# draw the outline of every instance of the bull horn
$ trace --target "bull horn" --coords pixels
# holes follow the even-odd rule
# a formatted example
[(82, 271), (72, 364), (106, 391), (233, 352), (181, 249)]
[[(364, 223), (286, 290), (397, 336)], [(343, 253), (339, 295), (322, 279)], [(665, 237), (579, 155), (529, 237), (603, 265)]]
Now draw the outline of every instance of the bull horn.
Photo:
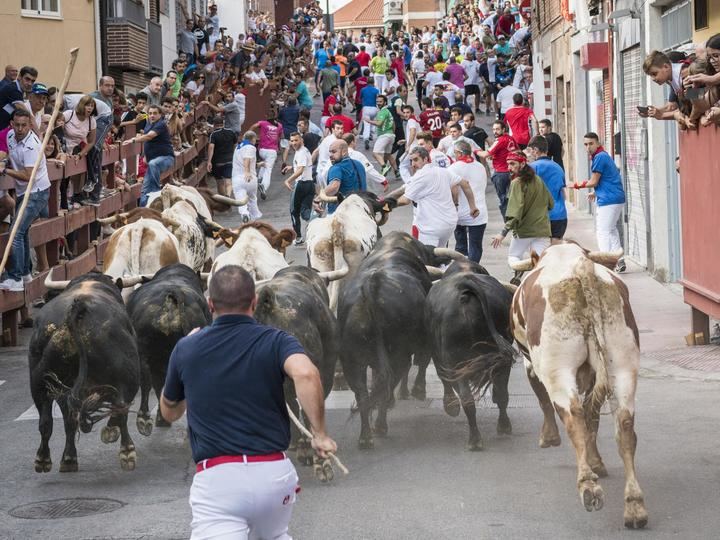
[(531, 258), (518, 261), (509, 262), (509, 265), (512, 270), (516, 272), (520, 272), (529, 271), (533, 269), (533, 262)]
[(325, 192), (324, 188), (320, 190), (319, 197), (322, 202), (333, 203), (337, 203), (338, 201), (337, 196), (328, 196)]
[(133, 287), (138, 284), (147, 282), (153, 278), (154, 274), (149, 275), (140, 275), (134, 276), (120, 277), (116, 279), (116, 285), (120, 288), (126, 288)]
[(318, 273), (319, 277), (328, 281), (329, 282), (341, 279), (346, 276), (349, 272), (349, 267), (345, 267), (338, 270), (320, 272)]
[(616, 265), (618, 260), (622, 257), (624, 253), (623, 249), (619, 249), (612, 252), (592, 251), (587, 254), (587, 257), (596, 263), (610, 268)]
[(443, 273), (443, 271), (440, 267), (426, 265), (425, 267), (428, 272), (429, 275), (433, 278), (438, 278), (442, 277)]
[(224, 228), (223, 226), (212, 220), (205, 217), (201, 216), (206, 225), (219, 230)]
[(173, 227), (178, 228), (182, 225), (181, 224), (180, 222), (174, 219), (167, 216), (162, 216), (162, 221), (164, 226), (169, 227)]
[(519, 287), (508, 282), (498, 280), (498, 281), (509, 293), (514, 295), (518, 288)]
[(249, 198), (250, 197), (246, 195), (244, 199), (240, 199), (232, 198), (218, 194), (214, 194), (210, 197), (216, 201), (222, 203), (232, 206), (245, 206), (248, 202)]
[(116, 223), (119, 219), (120, 218), (120, 214), (116, 214), (114, 215), (109, 217), (103, 218), (99, 218), (98, 217), (97, 222), (103, 225)]
[(436, 247), (434, 250), (434, 255), (440, 257), (448, 257), (454, 260), (462, 261), (466, 261), (467, 257), (455, 250), (447, 248)]
[(393, 198), (397, 198), (405, 194), (406, 185), (403, 185), (398, 188), (394, 190), (388, 194), (384, 195), (384, 199), (389, 197)]
[(56, 281), (52, 280), (52, 271), (49, 271), (44, 281), (44, 285), (46, 289), (51, 290), (64, 290), (68, 286), (70, 282), (69, 280), (61, 281)]
[(265, 285), (269, 283), (272, 279), (271, 277), (270, 279), (266, 279), (257, 281), (255, 281), (255, 287), (257, 288)]

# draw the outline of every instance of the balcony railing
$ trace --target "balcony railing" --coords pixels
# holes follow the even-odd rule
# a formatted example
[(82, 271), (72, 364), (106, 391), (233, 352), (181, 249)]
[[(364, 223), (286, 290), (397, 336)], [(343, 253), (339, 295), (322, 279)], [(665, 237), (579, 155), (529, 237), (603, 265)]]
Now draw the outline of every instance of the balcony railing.
[(107, 0), (106, 7), (106, 15), (107, 19), (122, 20), (127, 21), (141, 28), (145, 29), (146, 25), (145, 8), (142, 2), (138, 2), (134, 0)]
[(162, 33), (161, 25), (153, 21), (147, 20), (148, 40), (149, 64), (150, 71), (160, 73), (163, 71), (163, 56)]

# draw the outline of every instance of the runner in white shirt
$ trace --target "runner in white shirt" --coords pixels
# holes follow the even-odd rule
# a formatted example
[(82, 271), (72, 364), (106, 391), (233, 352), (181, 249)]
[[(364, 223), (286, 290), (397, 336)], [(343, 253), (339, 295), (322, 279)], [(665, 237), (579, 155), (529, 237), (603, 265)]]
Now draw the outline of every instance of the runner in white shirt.
[(422, 131), (420, 124), (414, 116), (414, 108), (410, 105), (406, 104), (402, 106), (402, 115), (405, 122), (405, 137), (404, 141), (399, 141), (398, 145), (404, 144), (406, 149), (400, 159), (399, 168), (402, 180), (406, 183), (409, 181), (412, 175), (412, 169), (409, 154), (412, 149), (418, 145), (417, 135)]
[(439, 168), (447, 168), (452, 164), (452, 160), (444, 153), (434, 148), (432, 134), (429, 132), (421, 132), (418, 136), (418, 145), (426, 149), (429, 154), (431, 162)]
[(335, 142), (341, 140), (343, 132), (343, 125), (341, 121), (337, 120), (331, 125), (332, 132), (322, 140), (318, 147), (313, 153), (313, 159), (317, 159), (316, 177), (318, 184), (323, 188), (326, 184), (328, 171), (332, 165), (330, 158), (330, 145)]
[(357, 140), (354, 134), (350, 133), (343, 134), (343, 140), (348, 144), (349, 154), (350, 158), (360, 162), (364, 166), (366, 174), (366, 179), (370, 179), (383, 186), (383, 191), (387, 191), (388, 185), (388, 181), (372, 164), (364, 154), (356, 149), (356, 144)]
[(474, 197), (467, 181), (449, 170), (439, 168), (430, 162), (429, 153), (422, 147), (418, 146), (410, 152), (410, 158), (415, 172), (411, 182), (406, 185), (405, 194), (397, 200), (397, 205), (401, 206), (416, 203), (413, 222), (413, 229), (417, 231), (417, 239), (424, 244), (439, 247), (445, 246), (455, 230), (457, 223), (458, 216), (454, 201), (453, 190), (456, 186), (460, 186), (470, 202), (471, 215), (475, 216), (479, 215), (479, 210), (475, 208)]
[(232, 185), (235, 198), (241, 199), (248, 196), (248, 204), (238, 207), (238, 211), (244, 224), (252, 220), (256, 220), (261, 218), (262, 214), (259, 210), (257, 203), (257, 188), (258, 184), (257, 171), (257, 153), (255, 145), (257, 141), (257, 134), (253, 131), (249, 131), (244, 134), (242, 142), (237, 146), (233, 156), (232, 175)]
[(515, 94), (522, 94), (522, 92), (517, 88), (511, 85), (507, 85), (500, 90), (497, 95), (496, 100), (500, 107), (499, 111), (502, 115), (511, 107), (514, 105), (513, 98)]
[[(285, 182), (286, 187), (292, 191), (290, 209), (292, 225), (296, 234), (295, 245), (300, 245), (304, 244), (301, 219), (310, 222), (313, 201), (315, 194), (315, 185), (312, 175), (312, 157), (309, 151), (303, 144), (303, 138), (300, 133), (294, 132), (290, 134), (290, 144), (295, 152), (292, 165), (293, 173)], [(284, 175), (291, 168), (287, 166), (281, 171)]]
[(450, 171), (467, 180), (473, 193), (475, 206), (479, 210), (479, 214), (474, 217), (471, 213), (471, 207), (464, 192), (458, 193), (457, 201), (458, 223), (454, 233), (456, 244), (455, 249), (467, 256), (471, 261), (479, 262), (482, 255), (482, 244), (484, 233), (488, 219), (488, 214), (485, 193), (487, 182), (487, 174), (484, 166), (475, 160), (471, 145), (464, 141), (458, 141), (454, 145), (455, 162), (449, 167)]
[(473, 152), (480, 149), (476, 143), (470, 139), (462, 135), (461, 127), (457, 123), (448, 125), (448, 135), (439, 141), (437, 149), (441, 152), (449, 156), (454, 156), (453, 144), (461, 140), (468, 142), (472, 146)]

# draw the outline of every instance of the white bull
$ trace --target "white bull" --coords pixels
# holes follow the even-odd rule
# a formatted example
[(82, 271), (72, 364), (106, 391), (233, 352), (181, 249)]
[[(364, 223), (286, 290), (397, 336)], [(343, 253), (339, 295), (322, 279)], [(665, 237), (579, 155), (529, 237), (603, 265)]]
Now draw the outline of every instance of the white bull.
[(540, 447), (560, 445), (560, 437), (554, 415), (557, 411), (575, 448), (577, 457), (577, 484), (581, 500), (587, 511), (598, 510), (604, 505), (604, 493), (597, 479), (607, 473), (596, 444), (600, 407), (608, 399), (615, 419), (617, 441), (625, 469), (624, 512), (625, 527), (642, 529), (648, 520), (643, 493), (636, 478), (634, 459), (636, 444), (634, 425), (634, 404), (640, 356), (638, 330), (629, 302), (628, 289), (618, 276), (600, 263), (614, 265), (618, 258), (617, 254), (590, 254), (575, 243), (564, 243), (547, 248), (515, 293), (513, 300), (511, 327), (525, 357), (529, 380), (544, 413), (544, 422), (540, 439)]

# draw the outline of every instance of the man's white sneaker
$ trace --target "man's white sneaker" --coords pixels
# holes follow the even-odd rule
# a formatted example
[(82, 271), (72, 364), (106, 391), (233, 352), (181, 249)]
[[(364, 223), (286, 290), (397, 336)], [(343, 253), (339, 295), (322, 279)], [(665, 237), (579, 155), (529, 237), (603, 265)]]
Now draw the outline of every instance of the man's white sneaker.
[(5, 290), (16, 292), (20, 292), (24, 291), (24, 284), (22, 280), (15, 280), (8, 278), (0, 283), (0, 289)]
[(23, 275), (22, 278), (23, 283), (28, 283), (32, 281), (33, 277), (31, 273), (29, 274)]
[(293, 242), (295, 246), (299, 246), (304, 245), (305, 242), (303, 238), (301, 237), (297, 237)]

